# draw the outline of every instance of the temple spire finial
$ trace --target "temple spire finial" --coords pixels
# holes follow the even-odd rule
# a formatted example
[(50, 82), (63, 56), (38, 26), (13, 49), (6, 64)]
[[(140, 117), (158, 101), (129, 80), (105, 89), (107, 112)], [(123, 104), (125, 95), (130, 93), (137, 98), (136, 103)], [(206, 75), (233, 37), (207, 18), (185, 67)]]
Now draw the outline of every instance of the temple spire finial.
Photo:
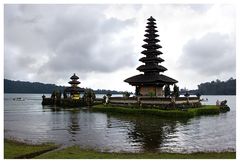
[(156, 19), (155, 19), (151, 16), (149, 16), (151, 17), (146, 20), (152, 21), (156, 21)]

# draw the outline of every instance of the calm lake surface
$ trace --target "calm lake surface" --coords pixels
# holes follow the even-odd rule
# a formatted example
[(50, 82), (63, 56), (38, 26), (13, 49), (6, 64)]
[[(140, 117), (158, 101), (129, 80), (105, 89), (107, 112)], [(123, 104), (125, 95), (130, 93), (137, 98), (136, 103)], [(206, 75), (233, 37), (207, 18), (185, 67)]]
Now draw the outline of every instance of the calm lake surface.
[[(189, 119), (166, 119), (158, 117), (146, 116), (133, 116), (116, 114), (100, 113), (93, 112), (87, 108), (73, 108), (65, 109), (58, 107), (41, 106), (41, 98), (42, 94), (4, 94), (4, 134), (5, 138), (14, 138), (18, 140), (35, 143), (52, 142), (66, 146), (75, 145), (79, 145), (83, 148), (94, 148), (103, 151), (117, 151), (137, 152), (148, 151), (171, 152), (180, 152), (184, 153), (200, 151), (236, 151), (236, 96), (204, 96), (201, 98), (209, 98), (207, 104), (215, 104), (216, 100), (227, 100), (232, 111), (212, 116), (202, 116)], [(24, 101), (13, 101), (17, 97), (21, 97), (25, 99)]]

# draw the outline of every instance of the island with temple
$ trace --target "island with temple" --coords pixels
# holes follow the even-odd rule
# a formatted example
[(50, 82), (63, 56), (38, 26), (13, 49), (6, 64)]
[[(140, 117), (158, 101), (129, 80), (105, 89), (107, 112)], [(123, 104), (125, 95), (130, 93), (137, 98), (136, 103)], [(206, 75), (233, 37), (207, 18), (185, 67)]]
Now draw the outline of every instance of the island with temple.
[(191, 97), (187, 91), (184, 96), (180, 97), (179, 88), (177, 85), (178, 81), (163, 74), (168, 69), (161, 65), (165, 61), (159, 56), (163, 54), (159, 49), (163, 47), (157, 43), (160, 42), (155, 20), (152, 16), (146, 20), (148, 20), (146, 28), (146, 32), (143, 46), (144, 50), (141, 52), (144, 56), (139, 59), (143, 64), (136, 69), (142, 73), (125, 79), (124, 81), (135, 87), (135, 93), (132, 97), (127, 91), (122, 97), (111, 97), (110, 93), (106, 94), (102, 99), (97, 99), (92, 89), (83, 89), (77, 86), (81, 83), (78, 81), (79, 77), (75, 73), (70, 77), (71, 81), (67, 82), (72, 86), (65, 88), (62, 99), (62, 92), (57, 91), (53, 91), (51, 97), (47, 98), (43, 95), (42, 105), (54, 105), (66, 107), (73, 107), (90, 106), (94, 105), (93, 110), (112, 111), (116, 111), (120, 108), (119, 112), (122, 112), (122, 109), (131, 109), (126, 112), (140, 112), (146, 110), (152, 114), (158, 114), (172, 116), (184, 115), (184, 116), (188, 115), (192, 116), (206, 114), (217, 114), (221, 112), (225, 112), (230, 110), (225, 101), (213, 106), (207, 106), (201, 104), (200, 94)]
[[(131, 113), (137, 113), (166, 116), (172, 117), (176, 116), (191, 117), (197, 115), (214, 114), (218, 114), (221, 112), (225, 112), (230, 110), (225, 101), (218, 105), (214, 105), (208, 106), (201, 104), (200, 94), (191, 97), (187, 91), (184, 96), (180, 98), (179, 87), (175, 84), (179, 82), (174, 79), (163, 74), (167, 69), (160, 64), (165, 61), (159, 56), (163, 54), (159, 49), (163, 47), (157, 43), (161, 41), (158, 38), (156, 21), (152, 16), (146, 20), (148, 20), (146, 28), (146, 32), (144, 42), (146, 43), (142, 46), (144, 49), (141, 53), (145, 56), (139, 59), (143, 64), (136, 69), (143, 73), (130, 77), (124, 80), (124, 81), (135, 87), (135, 95), (131, 97), (128, 94), (122, 97), (112, 97), (108, 95), (106, 100), (105, 105), (94, 106), (93, 109), (110, 112)], [(174, 87), (172, 92), (170, 87)]]
[[(62, 94), (62, 92), (58, 90), (54, 90), (50, 98), (46, 98), (44, 94), (42, 97), (42, 105), (53, 105), (67, 107), (71, 107), (88, 106), (92, 105), (95, 99), (95, 95), (92, 89), (84, 89), (79, 87), (80, 82), (78, 81), (79, 77), (74, 73), (70, 78), (72, 80), (68, 82), (71, 86), (65, 88), (63, 92)], [(81, 96), (82, 93), (82, 98)], [(62, 97), (63, 95), (63, 99)]]

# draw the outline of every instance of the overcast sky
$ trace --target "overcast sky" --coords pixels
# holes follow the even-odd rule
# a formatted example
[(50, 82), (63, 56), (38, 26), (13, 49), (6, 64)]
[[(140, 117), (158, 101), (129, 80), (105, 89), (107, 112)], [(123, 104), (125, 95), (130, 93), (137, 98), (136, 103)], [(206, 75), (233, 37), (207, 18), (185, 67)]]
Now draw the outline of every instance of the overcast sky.
[(135, 69), (143, 63), (137, 61), (143, 56), (141, 53), (147, 20), (151, 15), (156, 19), (158, 33), (163, 54), (161, 56), (165, 61), (161, 64), (168, 69), (164, 74), (179, 81), (180, 88), (196, 89), (198, 84), (204, 82), (218, 79), (223, 80), (236, 77), (235, 24), (235, 7), (232, 5), (207, 4), (209, 5), (198, 4), (192, 5), (166, 5), (162, 4), (156, 5), (106, 5), (5, 5), (4, 12), (4, 78), (15, 80), (49, 83), (67, 86), (70, 76), (75, 72), (79, 77), (81, 82), (80, 86), (96, 89), (105, 89), (134, 91), (136, 89), (122, 80), (141, 73)]

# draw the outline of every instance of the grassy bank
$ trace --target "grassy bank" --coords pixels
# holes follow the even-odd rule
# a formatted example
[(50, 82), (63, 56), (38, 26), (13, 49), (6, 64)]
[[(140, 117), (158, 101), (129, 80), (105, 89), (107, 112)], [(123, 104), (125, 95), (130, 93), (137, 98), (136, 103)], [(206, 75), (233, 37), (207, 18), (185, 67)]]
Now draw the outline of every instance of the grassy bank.
[(81, 148), (77, 146), (73, 146), (59, 151), (51, 152), (41, 155), (35, 158), (44, 159), (207, 159), (205, 158), (212, 159), (234, 159), (236, 158), (236, 154), (235, 152), (231, 152), (213, 153), (212, 152), (208, 153), (196, 153), (188, 154), (168, 153), (152, 153), (148, 152), (142, 153), (115, 153), (99, 152), (94, 150), (90, 150), (82, 149)]
[(171, 118), (180, 117), (190, 118), (195, 116), (206, 115), (210, 115), (219, 114), (220, 112), (220, 108), (216, 106), (212, 105), (207, 105), (197, 108), (190, 108), (184, 111), (183, 111), (179, 109), (171, 110), (155, 109), (151, 109), (137, 108), (123, 107), (107, 105), (96, 105), (92, 107), (93, 112), (94, 111), (119, 113), (134, 114), (155, 115), (156, 116), (167, 117)]
[(219, 153), (215, 152), (197, 153), (186, 154), (172, 153), (156, 153), (152, 152), (136, 153), (119, 153), (101, 152), (91, 149), (82, 149), (78, 146), (74, 146), (70, 147), (64, 149), (51, 151), (51, 150), (56, 149), (57, 145), (51, 144), (33, 145), (22, 143), (15, 141), (4, 139), (4, 159), (19, 158), (23, 158), (46, 159), (236, 159), (236, 152), (223, 152)]
[(20, 142), (13, 140), (4, 139), (4, 158), (6, 159), (23, 158), (32, 158), (45, 152), (50, 151), (57, 148), (58, 146), (55, 145), (50, 143), (46, 144), (36, 145), (32, 145)]

